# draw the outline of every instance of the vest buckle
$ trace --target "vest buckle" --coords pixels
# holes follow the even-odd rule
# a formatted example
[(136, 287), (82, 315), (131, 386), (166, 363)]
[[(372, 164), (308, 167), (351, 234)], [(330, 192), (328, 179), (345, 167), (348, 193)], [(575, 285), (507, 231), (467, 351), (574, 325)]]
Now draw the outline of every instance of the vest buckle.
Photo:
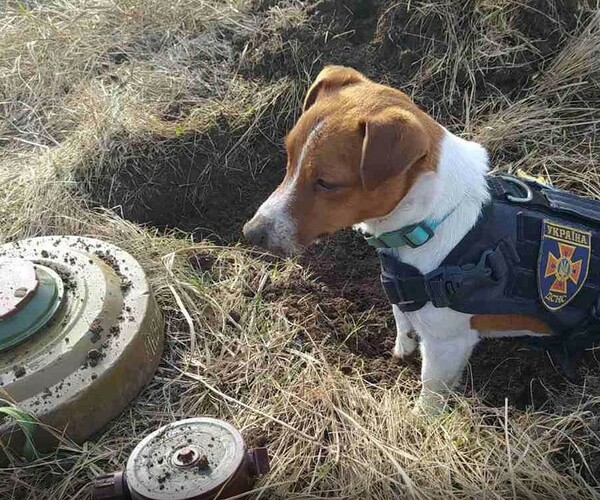
[(482, 255), (477, 264), (468, 264), (461, 266), (456, 266), (440, 267), (425, 275), (425, 283), (429, 297), (435, 307), (450, 307), (454, 301), (468, 296), (473, 290), (483, 286), (492, 284), (496, 282), (494, 278), (492, 270), (488, 265), (488, 257), (494, 254), (495, 250), (487, 250)]
[(533, 196), (532, 190), (526, 183), (515, 177), (510, 175), (503, 174), (499, 174), (498, 177), (503, 179), (515, 185), (523, 191), (523, 196), (515, 196), (506, 192), (506, 198), (510, 201), (516, 203), (526, 203), (532, 200)]

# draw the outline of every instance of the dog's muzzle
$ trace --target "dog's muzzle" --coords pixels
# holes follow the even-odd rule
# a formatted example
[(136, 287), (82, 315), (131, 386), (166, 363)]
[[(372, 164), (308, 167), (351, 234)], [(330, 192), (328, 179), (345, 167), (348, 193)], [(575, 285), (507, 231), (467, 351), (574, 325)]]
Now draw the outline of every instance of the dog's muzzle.
[(243, 226), (243, 233), (245, 237), (252, 245), (265, 248), (269, 248), (269, 235), (273, 228), (274, 224), (263, 216), (257, 215)]

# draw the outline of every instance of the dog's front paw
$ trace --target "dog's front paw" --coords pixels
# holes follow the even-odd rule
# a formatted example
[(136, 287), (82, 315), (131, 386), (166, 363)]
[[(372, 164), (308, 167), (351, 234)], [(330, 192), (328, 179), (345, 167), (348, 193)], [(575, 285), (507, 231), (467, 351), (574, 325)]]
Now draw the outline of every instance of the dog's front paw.
[(398, 359), (404, 359), (413, 354), (418, 346), (418, 342), (416, 339), (416, 334), (412, 331), (400, 334), (396, 338), (396, 340), (393, 352), (394, 357)]
[(446, 401), (444, 397), (438, 394), (427, 392), (422, 392), (411, 412), (415, 416), (423, 418), (441, 416), (446, 408)]

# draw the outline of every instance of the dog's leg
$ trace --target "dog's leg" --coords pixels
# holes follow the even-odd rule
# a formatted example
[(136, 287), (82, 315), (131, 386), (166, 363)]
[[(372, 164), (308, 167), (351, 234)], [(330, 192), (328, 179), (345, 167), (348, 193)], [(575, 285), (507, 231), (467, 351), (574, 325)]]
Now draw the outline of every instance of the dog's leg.
[(421, 372), (422, 382), (422, 389), (416, 411), (431, 414), (439, 412), (443, 407), (445, 398), (458, 380), (473, 350), (479, 339), (478, 333), (473, 330), (468, 330), (463, 333), (446, 338), (438, 336), (422, 335), (420, 344), (422, 359), (422, 368)]
[(397, 306), (393, 305), (392, 307), (396, 325), (397, 334), (393, 353), (395, 357), (402, 359), (409, 356), (414, 352), (418, 345), (413, 327), (408, 318)]

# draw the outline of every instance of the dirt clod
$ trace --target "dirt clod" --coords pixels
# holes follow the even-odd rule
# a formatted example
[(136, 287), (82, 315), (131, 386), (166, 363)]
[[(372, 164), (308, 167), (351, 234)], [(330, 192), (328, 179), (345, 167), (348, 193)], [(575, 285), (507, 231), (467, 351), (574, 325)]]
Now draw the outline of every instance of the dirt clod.
[(101, 335), (103, 331), (103, 328), (101, 323), (99, 319), (95, 319), (90, 326), (89, 332), (90, 336), (90, 339), (92, 343), (96, 343), (101, 339)]
[(109, 250), (106, 251), (98, 250), (94, 252), (97, 257), (110, 267), (113, 269), (113, 270), (121, 280), (121, 284), (120, 287), (123, 294), (126, 295), (130, 289), (134, 287), (133, 283), (125, 276), (121, 270), (118, 260), (115, 256), (111, 254)]
[(199, 459), (197, 463), (198, 467), (200, 470), (204, 470), (208, 468), (209, 466), (209, 461), (207, 456), (206, 455), (202, 455)]
[(95, 349), (90, 349), (87, 354), (87, 358), (89, 366), (93, 367), (97, 366), (99, 362), (103, 357), (104, 356), (99, 350)]

